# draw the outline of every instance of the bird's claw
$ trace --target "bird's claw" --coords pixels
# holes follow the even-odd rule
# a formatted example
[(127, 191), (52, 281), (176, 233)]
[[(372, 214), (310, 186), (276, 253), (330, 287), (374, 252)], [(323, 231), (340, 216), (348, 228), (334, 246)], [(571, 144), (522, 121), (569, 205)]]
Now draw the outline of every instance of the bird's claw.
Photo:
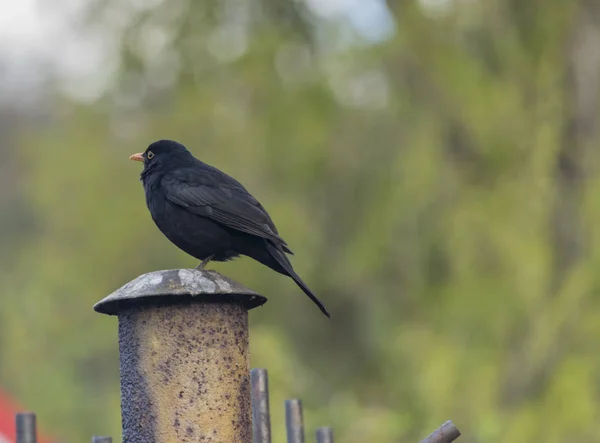
[(203, 260), (195, 269), (195, 270), (200, 271), (204, 270), (206, 266), (214, 257), (214, 255), (211, 255)]

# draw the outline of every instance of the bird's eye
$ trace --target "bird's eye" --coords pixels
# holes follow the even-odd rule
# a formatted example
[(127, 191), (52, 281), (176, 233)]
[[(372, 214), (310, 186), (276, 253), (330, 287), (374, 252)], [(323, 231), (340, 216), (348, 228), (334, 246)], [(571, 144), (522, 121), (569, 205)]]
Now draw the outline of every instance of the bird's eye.
[(152, 151), (148, 151), (147, 156), (147, 157), (150, 161), (154, 156), (155, 155)]

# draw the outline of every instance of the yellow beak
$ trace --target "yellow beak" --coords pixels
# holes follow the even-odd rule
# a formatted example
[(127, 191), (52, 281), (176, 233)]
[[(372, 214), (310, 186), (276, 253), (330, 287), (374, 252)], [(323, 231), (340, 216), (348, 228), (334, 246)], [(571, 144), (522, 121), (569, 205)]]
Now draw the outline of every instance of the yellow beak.
[(144, 162), (144, 158), (142, 153), (137, 153), (130, 156), (129, 159), (132, 160), (140, 162)]

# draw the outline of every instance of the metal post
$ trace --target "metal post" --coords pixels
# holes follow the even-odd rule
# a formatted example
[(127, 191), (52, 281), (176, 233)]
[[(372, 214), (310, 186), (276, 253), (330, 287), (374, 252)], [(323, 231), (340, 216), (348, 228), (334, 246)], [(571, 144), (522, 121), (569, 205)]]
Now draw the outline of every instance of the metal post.
[(214, 271), (183, 269), (158, 271), (142, 275), (99, 302), (93, 307), (97, 312), (118, 316), (123, 443), (173, 443), (177, 442), (248, 443), (252, 437), (248, 342), (248, 310), (266, 303), (265, 298)]
[(421, 443), (450, 443), (457, 439), (461, 434), (452, 421), (450, 419), (446, 422), (435, 431), (423, 440), (422, 439)]
[(36, 414), (32, 413), (26, 412), (28, 413), (16, 413), (16, 443), (36, 443), (37, 439)]
[(285, 400), (286, 429), (287, 433), (287, 443), (305, 443), (305, 438), (303, 420), (303, 413), (301, 401), (298, 399)]
[(333, 436), (333, 432), (332, 428), (328, 427), (322, 427), (316, 430), (316, 437), (317, 443), (333, 443), (334, 441)]
[(268, 375), (267, 370), (262, 368), (256, 368), (251, 370), (252, 406), (253, 438), (253, 443), (271, 443), (271, 430), (269, 404)]

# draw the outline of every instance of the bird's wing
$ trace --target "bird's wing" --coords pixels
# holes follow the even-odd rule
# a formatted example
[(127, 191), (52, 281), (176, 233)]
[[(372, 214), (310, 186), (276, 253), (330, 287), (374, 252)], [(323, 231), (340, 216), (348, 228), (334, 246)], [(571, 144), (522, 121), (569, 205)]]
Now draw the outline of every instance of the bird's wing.
[[(285, 251), (290, 253), (286, 243), (279, 235), (272, 221), (267, 213), (257, 200), (245, 190), (243, 186), (233, 179), (223, 173), (217, 174), (211, 171), (203, 171), (199, 173), (194, 170), (183, 169), (166, 175), (162, 178), (161, 185), (167, 199), (173, 203), (184, 208), (190, 212), (210, 219), (233, 229), (270, 240), (282, 246)], [(225, 175), (226, 179), (220, 175)]]

